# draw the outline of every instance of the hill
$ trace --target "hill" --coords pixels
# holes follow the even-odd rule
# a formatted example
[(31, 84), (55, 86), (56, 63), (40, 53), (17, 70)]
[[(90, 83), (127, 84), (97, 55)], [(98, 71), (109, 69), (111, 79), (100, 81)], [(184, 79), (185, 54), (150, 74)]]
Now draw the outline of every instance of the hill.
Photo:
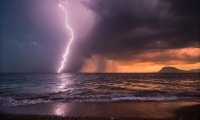
[(164, 67), (158, 72), (161, 73), (184, 73), (189, 71), (187, 71), (181, 70), (175, 67)]

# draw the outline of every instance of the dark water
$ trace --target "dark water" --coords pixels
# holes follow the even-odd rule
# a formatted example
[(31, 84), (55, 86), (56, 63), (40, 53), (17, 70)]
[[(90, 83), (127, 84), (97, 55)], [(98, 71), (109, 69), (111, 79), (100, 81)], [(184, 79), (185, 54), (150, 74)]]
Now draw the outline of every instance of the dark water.
[(130, 101), (164, 101), (181, 99), (200, 98), (200, 75), (198, 74), (184, 73), (186, 74), (159, 74), (156, 73), (152, 74), (0, 74), (0, 106), (8, 106), (21, 105), (50, 102), (57, 101), (80, 102), (107, 102)]

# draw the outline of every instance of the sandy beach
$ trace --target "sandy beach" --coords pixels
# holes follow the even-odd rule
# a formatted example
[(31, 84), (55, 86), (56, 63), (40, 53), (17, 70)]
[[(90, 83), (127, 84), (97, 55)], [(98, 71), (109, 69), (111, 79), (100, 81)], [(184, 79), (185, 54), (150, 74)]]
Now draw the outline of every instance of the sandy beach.
[(197, 100), (186, 100), (158, 102), (127, 102), (105, 103), (70, 103), (60, 102), (48, 103), (29, 105), (22, 106), (2, 107), (0, 108), (1, 116), (4, 120), (8, 120), (35, 119), (43, 120), (56, 119), (60, 120), (65, 119), (85, 119), (83, 120), (97, 119), (148, 119), (146, 120), (153, 119), (182, 119), (180, 120), (189, 119), (198, 120), (200, 117), (200, 100), (195, 99)]

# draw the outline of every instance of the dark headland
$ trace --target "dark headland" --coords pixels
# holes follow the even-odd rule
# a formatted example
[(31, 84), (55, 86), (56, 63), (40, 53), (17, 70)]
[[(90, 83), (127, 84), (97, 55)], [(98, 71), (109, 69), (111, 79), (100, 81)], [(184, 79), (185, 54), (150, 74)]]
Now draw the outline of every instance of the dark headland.
[(199, 73), (200, 71), (200, 69), (196, 69), (188, 70), (189, 71), (179, 69), (175, 67), (167, 66), (165, 67), (164, 67), (158, 72), (161, 73)]

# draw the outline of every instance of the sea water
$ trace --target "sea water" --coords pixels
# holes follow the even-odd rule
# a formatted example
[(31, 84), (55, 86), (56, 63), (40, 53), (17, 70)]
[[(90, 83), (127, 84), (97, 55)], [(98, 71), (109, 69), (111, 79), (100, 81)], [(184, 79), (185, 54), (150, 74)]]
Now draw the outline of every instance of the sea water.
[(181, 73), (175, 74), (171, 73), (167, 74), (162, 73), (135, 73), (131, 74), (115, 73), (100, 73), (96, 74), (90, 73), (72, 73), (50, 74), (13, 74), (15, 73), (6, 74), (0, 73), (0, 106), (12, 106), (33, 104), (40, 103), (45, 103), (57, 101), (70, 102), (114, 102), (137, 101), (173, 101), (181, 99), (185, 99), (200, 98), (200, 74), (196, 73)]

